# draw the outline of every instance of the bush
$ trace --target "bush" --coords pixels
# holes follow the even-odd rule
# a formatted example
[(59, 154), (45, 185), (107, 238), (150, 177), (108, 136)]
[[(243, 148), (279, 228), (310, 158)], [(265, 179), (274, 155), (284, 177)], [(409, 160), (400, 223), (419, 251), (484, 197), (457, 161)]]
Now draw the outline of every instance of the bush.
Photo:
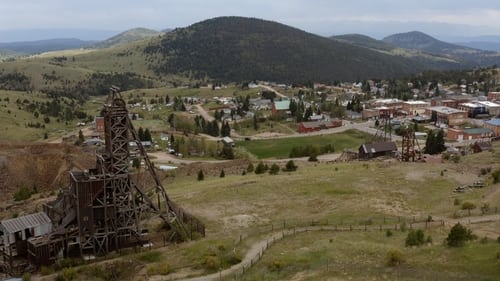
[(388, 229), (386, 232), (386, 237), (391, 237), (393, 235), (392, 231)]
[(460, 247), (464, 245), (466, 241), (469, 241), (474, 239), (475, 237), (472, 233), (470, 229), (468, 229), (460, 224), (461, 223), (456, 223), (451, 229), (446, 239), (447, 245), (451, 247)]
[(274, 175), (278, 174), (279, 170), (280, 170), (279, 166), (275, 163), (270, 167), (269, 174)]
[(500, 236), (498, 236), (497, 239), (497, 243), (500, 243)]
[(254, 172), (254, 167), (252, 163), (249, 163), (247, 167), (246, 173), (247, 172), (249, 173)]
[(223, 168), (220, 173), (220, 177), (223, 178), (225, 177), (225, 173)]
[(31, 189), (23, 185), (17, 192), (13, 194), (14, 201), (20, 201), (29, 199), (31, 196), (31, 195), (35, 194), (35, 188)]
[(264, 173), (268, 170), (267, 165), (265, 165), (262, 161), (258, 163), (257, 167), (256, 167), (254, 172), (256, 173), (254, 174), (260, 174)]
[(268, 269), (273, 272), (278, 271), (280, 271), (284, 266), (285, 265), (283, 261), (277, 260), (273, 260), (272, 262), (267, 265)]
[(204, 174), (202, 170), (199, 170), (197, 177), (198, 182), (199, 181), (203, 181), (204, 179)]
[(491, 175), (492, 179), (493, 179), (493, 183), (495, 184), (500, 182), (500, 169), (498, 169), (494, 171)]
[(425, 243), (425, 239), (424, 234), (422, 230), (411, 230), (408, 234), (406, 239), (405, 241), (405, 245), (406, 247), (413, 246), (419, 246), (424, 244)]
[(285, 171), (289, 171), (287, 172), (296, 171), (298, 167), (294, 164), (293, 160), (289, 160), (286, 164), (284, 169), (282, 170)]
[(388, 251), (385, 258), (385, 262), (387, 266), (393, 266), (391, 267), (398, 266), (404, 262), (404, 257), (402, 253), (398, 250), (391, 250), (389, 251)]

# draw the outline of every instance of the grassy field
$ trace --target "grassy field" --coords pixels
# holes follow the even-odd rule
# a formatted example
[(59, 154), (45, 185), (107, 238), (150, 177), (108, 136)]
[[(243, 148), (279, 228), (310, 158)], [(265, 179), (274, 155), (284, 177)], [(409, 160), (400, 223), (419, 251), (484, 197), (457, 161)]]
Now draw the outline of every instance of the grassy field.
[[(437, 220), (441, 218), (449, 220), (459, 217), (467, 221), (467, 212), (453, 202), (457, 199), (480, 206), (489, 203), (491, 215), (500, 204), (500, 184), (492, 185), (490, 174), (479, 176), (481, 168), (490, 167), (492, 171), (500, 168), (500, 144), (496, 144), (493, 150), (476, 155), (462, 157), (459, 163), (428, 164), (422, 163), (401, 163), (393, 160), (345, 163), (315, 163), (297, 161), (297, 172), (281, 172), (277, 175), (247, 173), (243, 175), (237, 170), (227, 170), (224, 178), (218, 177), (219, 171), (205, 171), (205, 180), (197, 181), (197, 171), (167, 178), (164, 183), (170, 198), (206, 223), (206, 238), (163, 248), (160, 240), (155, 242), (156, 251), (161, 251), (161, 258), (140, 263), (136, 276), (128, 280), (139, 280), (150, 267), (168, 264), (172, 276), (148, 275), (156, 281), (174, 276), (190, 276), (216, 272), (221, 268), (227, 268), (241, 259), (252, 244), (263, 239), (285, 225), (305, 225), (312, 221), (328, 221), (329, 225), (378, 225), (383, 223), (409, 226), (414, 218), (420, 220), (431, 216)], [(493, 280), (500, 275), (497, 254), (500, 250), (500, 244), (492, 240), (499, 236), (499, 222), (466, 225), (480, 238), (462, 248), (452, 249), (442, 244), (449, 231), (449, 226), (434, 228), (424, 233), (432, 237), (432, 244), (414, 248), (403, 247), (407, 232), (393, 231), (392, 237), (387, 237), (385, 231), (374, 231), (346, 233), (328, 232), (315, 232), (288, 237), (272, 246), (259, 262), (243, 276), (243, 280)], [(385, 258), (388, 250), (398, 249), (403, 255), (405, 262), (397, 267), (386, 267)], [(458, 185), (469, 184), (479, 179), (487, 183), (486, 188), (470, 190), (464, 193), (454, 193), (453, 189)], [(122, 260), (145, 260), (136, 254), (125, 252), (111, 257), (126, 257)], [(76, 280), (88, 280), (88, 276), (82, 273)], [(482, 213), (477, 207), (472, 212), (475, 217)], [(490, 237), (484, 244), (482, 237), (486, 235)], [(155, 225), (154, 216), (150, 224)]]
[[(432, 164), (383, 161), (361, 163), (315, 164), (300, 161), (298, 171), (290, 173), (280, 172), (277, 176), (248, 174), (242, 175), (226, 174), (225, 178), (206, 176), (203, 182), (196, 181), (196, 174), (186, 177), (176, 177), (174, 182), (166, 185), (171, 198), (203, 220), (207, 227), (207, 237), (193, 244), (182, 245), (174, 251), (167, 250), (168, 261), (175, 268), (182, 268), (186, 264), (199, 264), (194, 274), (200, 274), (199, 267), (204, 272), (215, 272), (218, 268), (207, 267), (207, 260), (217, 256), (222, 267), (229, 267), (232, 249), (241, 258), (251, 244), (263, 238), (265, 233), (285, 225), (303, 225), (310, 221), (326, 221), (334, 225), (362, 225), (366, 223), (377, 225), (383, 222), (399, 224), (405, 221), (409, 224), (413, 218), (420, 220), (427, 217), (452, 219), (458, 216), (467, 221), (467, 212), (454, 203), (455, 199), (477, 205), (490, 204), (490, 214), (500, 201), (500, 184), (492, 185), (488, 175), (477, 177), (482, 167), (500, 168), (500, 156), (498, 143), (493, 151), (461, 158), (461, 163)], [(458, 249), (450, 249), (442, 244), (449, 230), (445, 227), (427, 231), (425, 235), (431, 235), (434, 244), (415, 248), (404, 248), (406, 233), (395, 231), (393, 237), (386, 237), (384, 232), (350, 233), (309, 233), (278, 242), (242, 280), (368, 280), (423, 280), (496, 280), (500, 269), (496, 256), (500, 249), (500, 245), (491, 238), (484, 244), (478, 240)], [(399, 267), (385, 267), (385, 255), (391, 249), (397, 249), (403, 253), (406, 262)], [(453, 189), (460, 184), (469, 184), (479, 178), (489, 183), (487, 187), (454, 194)], [(484, 233), (498, 233), (498, 223), (467, 225), (481, 238)], [(240, 235), (247, 238), (241, 243), (235, 243)], [(472, 211), (475, 216), (481, 214), (478, 208)], [(482, 158), (482, 164), (474, 163)]]
[(266, 140), (241, 141), (236, 143), (237, 145), (246, 149), (246, 150), (260, 159), (273, 158), (285, 158), (289, 157), (289, 154), (293, 147), (300, 147), (312, 144), (322, 146), (329, 144), (333, 144), (335, 152), (341, 153), (345, 149), (357, 149), (361, 144), (371, 140), (371, 135), (355, 130), (350, 130), (343, 133), (315, 136), (304, 136), (289, 138)]
[[(387, 237), (385, 232), (355, 233), (343, 233), (321, 232), (300, 234), (279, 242), (266, 252), (261, 261), (244, 275), (240, 280), (492, 280), (496, 280), (500, 274), (499, 260), (495, 254), (500, 251), (500, 243), (491, 240), (484, 244), (477, 242), (472, 243), (463, 248), (451, 249), (441, 243), (446, 236), (443, 230), (426, 231), (426, 235), (430, 235), (435, 242), (431, 245), (426, 245), (416, 248), (403, 247), (407, 232), (394, 231), (392, 237)], [(386, 253), (396, 249), (402, 253), (404, 261), (400, 266), (392, 267), (386, 265)]]

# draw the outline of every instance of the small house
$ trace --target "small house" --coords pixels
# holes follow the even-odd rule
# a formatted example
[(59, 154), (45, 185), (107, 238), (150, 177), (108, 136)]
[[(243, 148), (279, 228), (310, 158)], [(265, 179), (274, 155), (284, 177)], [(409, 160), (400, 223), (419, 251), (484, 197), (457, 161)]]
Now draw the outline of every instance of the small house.
[(475, 142), (471, 147), (471, 148), (474, 153), (478, 153), (490, 150), (492, 147), (492, 146), (491, 142), (487, 141), (482, 141), (484, 142)]
[(359, 147), (358, 152), (358, 158), (366, 160), (382, 156), (393, 156), (396, 154), (398, 150), (395, 142), (377, 142), (379, 143), (364, 144)]
[(34, 237), (38, 237), (50, 233), (52, 230), (52, 224), (47, 214), (43, 212), (37, 213), (10, 219), (2, 220), (0, 223), (0, 231), (3, 242), (3, 255), (10, 257), (18, 255), (21, 256), (26, 255), (27, 251), (27, 239)]

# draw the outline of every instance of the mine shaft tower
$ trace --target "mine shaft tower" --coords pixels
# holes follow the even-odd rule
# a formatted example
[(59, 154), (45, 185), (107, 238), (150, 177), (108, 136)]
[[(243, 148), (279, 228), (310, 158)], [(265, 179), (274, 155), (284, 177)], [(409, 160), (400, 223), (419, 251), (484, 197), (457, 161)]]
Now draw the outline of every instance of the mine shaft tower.
[[(104, 152), (96, 155), (96, 168), (88, 171), (70, 171), (70, 187), (59, 194), (56, 200), (45, 205), (44, 210), (52, 225), (51, 230), (44, 234), (20, 240), (9, 246), (3, 246), (4, 260), (8, 260), (8, 268), (13, 268), (12, 261), (13, 256), (26, 258), (33, 264), (37, 266), (50, 264), (62, 256), (101, 256), (115, 250), (148, 243), (147, 235), (148, 231), (142, 223), (146, 213), (154, 213), (162, 219), (170, 233), (169, 239), (179, 241), (192, 239), (195, 232), (197, 236), (205, 236), (205, 225), (171, 201), (159, 179), (141, 143), (130, 119), (125, 102), (122, 98), (117, 87), (112, 87), (102, 113), (105, 125), (105, 145)], [(154, 189), (159, 196), (155, 204), (140, 186), (132, 180), (129, 169), (130, 161), (129, 143), (135, 142), (155, 183)], [(20, 251), (21, 247), (27, 251)]]

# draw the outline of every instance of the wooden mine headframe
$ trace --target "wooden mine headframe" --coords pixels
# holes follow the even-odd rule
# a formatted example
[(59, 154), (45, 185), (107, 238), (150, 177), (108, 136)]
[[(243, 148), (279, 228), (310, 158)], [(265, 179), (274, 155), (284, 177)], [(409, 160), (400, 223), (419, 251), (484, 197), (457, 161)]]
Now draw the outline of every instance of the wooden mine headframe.
[[(193, 239), (193, 232), (205, 236), (205, 225), (171, 201), (156, 173), (129, 117), (125, 102), (122, 98), (117, 87), (111, 87), (110, 93), (102, 111), (105, 125), (105, 148), (103, 153), (96, 156), (96, 168), (89, 171), (74, 171), (70, 173), (70, 187), (59, 195), (58, 199), (45, 205), (45, 211), (52, 221), (54, 229), (50, 234), (28, 241), (28, 259), (36, 265), (51, 264), (62, 251), (67, 257), (78, 252), (80, 256), (91, 255), (105, 255), (111, 251), (147, 242), (147, 231), (142, 224), (142, 215), (146, 212), (154, 212), (162, 219), (171, 231), (171, 239), (182, 240)], [(129, 171), (130, 159), (129, 142), (135, 142), (155, 183), (155, 189), (158, 195), (158, 200), (155, 204), (140, 186), (133, 181)]]

